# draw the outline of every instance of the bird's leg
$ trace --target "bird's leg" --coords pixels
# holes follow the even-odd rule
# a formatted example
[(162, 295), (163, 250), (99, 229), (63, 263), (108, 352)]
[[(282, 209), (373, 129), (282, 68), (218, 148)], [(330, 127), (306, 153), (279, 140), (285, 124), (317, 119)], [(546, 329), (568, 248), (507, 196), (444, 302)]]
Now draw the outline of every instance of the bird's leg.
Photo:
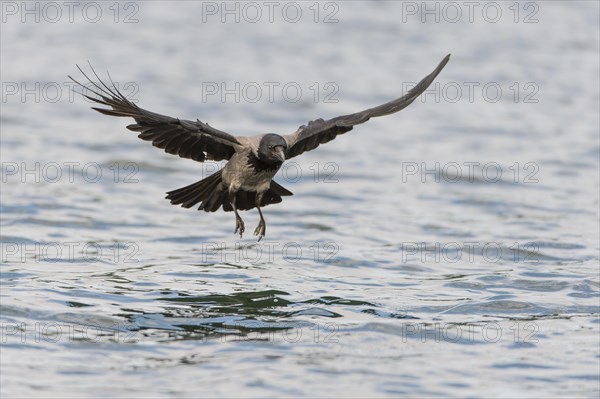
[(245, 230), (244, 222), (243, 221), (239, 215), (236, 205), (236, 193), (234, 192), (230, 192), (229, 195), (229, 199), (236, 217), (236, 226), (234, 232), (234, 234), (238, 232), (239, 229), (240, 238), (242, 238), (242, 235)]
[(258, 242), (259, 241), (265, 236), (266, 230), (266, 223), (261, 210), (260, 207), (257, 207), (260, 216), (260, 220), (258, 225), (255, 230), (254, 235), (259, 237), (258, 238)]
[(260, 204), (262, 200), (262, 194), (258, 194), (256, 198), (256, 202), (255, 203), (259, 213), (260, 217), (260, 221), (258, 225), (255, 230), (254, 235), (259, 237), (257, 238), (259, 242), (264, 236), (266, 232), (266, 223), (261, 210), (260, 208)]

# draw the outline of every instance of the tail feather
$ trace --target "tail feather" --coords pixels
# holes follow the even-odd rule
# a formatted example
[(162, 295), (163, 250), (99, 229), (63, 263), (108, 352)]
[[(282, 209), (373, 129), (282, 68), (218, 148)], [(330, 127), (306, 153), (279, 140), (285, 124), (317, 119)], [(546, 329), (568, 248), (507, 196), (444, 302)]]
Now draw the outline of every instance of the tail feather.
[(274, 181), (271, 181), (270, 188), (270, 192), (279, 196), (291, 196), (294, 194)]
[[(233, 210), (230, 202), (227, 188), (222, 181), (221, 170), (202, 180), (187, 186), (168, 192), (166, 197), (174, 205), (180, 205), (185, 208), (190, 208), (199, 203), (201, 203), (198, 210), (203, 210), (207, 212), (215, 212), (222, 206), (224, 211), (228, 212)], [(282, 196), (290, 196), (294, 194), (292, 193), (272, 180), (268, 191), (264, 193), (260, 205), (262, 207), (268, 205), (282, 202)], [(249, 210), (256, 207), (256, 192), (240, 190), (236, 193), (236, 205), (238, 210)]]
[(210, 193), (207, 199), (203, 201), (201, 205), (197, 210), (203, 210), (207, 212), (214, 212), (218, 210), (223, 204), (228, 203), (228, 192), (224, 188), (220, 190), (215, 190)]
[[(211, 181), (199, 186), (197, 192), (192, 192), (187, 195), (185, 205), (190, 204), (186, 207), (190, 207), (195, 205), (202, 200), (203, 205), (210, 198), (215, 194), (225, 191), (221, 186), (223, 186), (220, 179), (211, 180)], [(203, 181), (199, 182), (202, 183)]]
[(182, 207), (189, 208), (201, 202), (202, 202), (200, 209), (203, 209), (205, 204), (214, 197), (221, 191), (226, 191), (218, 186), (222, 186), (221, 181), (221, 170), (200, 181), (176, 190), (168, 192), (166, 198), (170, 200), (171, 204), (176, 205), (181, 204)]
[[(189, 190), (182, 192), (175, 203), (181, 203), (183, 207), (188, 208), (193, 206), (200, 202), (203, 197), (203, 193), (207, 192), (207, 188), (212, 188), (212, 185), (206, 183), (206, 182), (201, 181), (191, 186)], [(174, 203), (173, 201), (170, 202)]]

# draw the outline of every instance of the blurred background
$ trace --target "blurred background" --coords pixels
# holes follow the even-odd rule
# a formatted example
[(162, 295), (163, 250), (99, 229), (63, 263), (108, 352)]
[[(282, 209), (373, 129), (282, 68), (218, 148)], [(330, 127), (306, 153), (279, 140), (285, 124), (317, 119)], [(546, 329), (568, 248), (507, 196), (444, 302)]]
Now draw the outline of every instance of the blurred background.
[[(599, 3), (590, 1), (490, 2), (381, 1), (267, 2), (38, 2), (2, 1), (1, 36), (2, 287), (0, 320), (2, 325), (1, 388), (3, 397), (465, 397), (597, 397), (600, 391), (599, 304)], [(216, 172), (220, 163), (200, 164), (163, 153), (124, 128), (132, 120), (102, 116), (89, 109), (92, 103), (75, 93), (67, 75), (84, 80), (76, 65), (89, 72), (88, 60), (104, 80), (109, 74), (126, 96), (143, 108), (175, 117), (201, 120), (235, 135), (289, 134), (310, 120), (359, 111), (401, 96), (451, 52), (451, 60), (431, 88), (403, 112), (374, 120), (286, 164), (275, 179), (296, 195), (264, 209), (269, 230), (261, 244), (250, 234), (259, 219), (256, 211), (242, 213), (248, 232), (242, 240), (233, 234), (235, 223), (232, 213), (208, 214), (171, 206), (164, 194)]]

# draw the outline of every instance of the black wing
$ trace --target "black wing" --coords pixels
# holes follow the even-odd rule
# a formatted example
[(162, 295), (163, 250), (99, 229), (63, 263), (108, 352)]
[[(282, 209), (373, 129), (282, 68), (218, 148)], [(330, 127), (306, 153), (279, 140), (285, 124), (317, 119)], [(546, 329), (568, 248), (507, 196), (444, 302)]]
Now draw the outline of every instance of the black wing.
[(441, 62), (434, 71), (424, 78), (412, 89), (405, 95), (399, 98), (379, 106), (356, 113), (337, 117), (329, 120), (318, 119), (310, 122), (306, 125), (302, 125), (296, 132), (290, 135), (283, 136), (288, 144), (286, 158), (289, 159), (307, 151), (313, 150), (320, 145), (328, 142), (334, 139), (337, 135), (345, 133), (353, 129), (354, 125), (361, 124), (367, 121), (372, 117), (378, 117), (394, 113), (399, 111), (411, 104), (419, 95), (425, 91), (449, 61), (450, 53)]
[(80, 71), (94, 88), (87, 87), (69, 76), (71, 80), (95, 94), (97, 98), (80, 93), (85, 97), (97, 103), (111, 107), (111, 109), (91, 107), (96, 111), (108, 115), (134, 118), (137, 123), (126, 126), (129, 130), (140, 132), (138, 137), (147, 141), (151, 141), (154, 146), (163, 149), (168, 153), (202, 162), (206, 160), (228, 160), (235, 152), (235, 148), (242, 145), (234, 136), (214, 128), (198, 120), (194, 121), (182, 120), (144, 110), (127, 99), (115, 86), (110, 77), (112, 88), (105, 84), (98, 76), (92, 67), (92, 71), (100, 83), (93, 82), (78, 65)]

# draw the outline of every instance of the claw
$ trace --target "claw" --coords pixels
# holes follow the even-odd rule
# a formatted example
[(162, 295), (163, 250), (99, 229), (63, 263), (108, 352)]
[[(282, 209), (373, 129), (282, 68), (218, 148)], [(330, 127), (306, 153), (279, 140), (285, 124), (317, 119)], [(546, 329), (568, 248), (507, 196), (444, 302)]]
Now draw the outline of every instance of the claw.
[(266, 225), (264, 221), (262, 220), (261, 220), (255, 230), (254, 233), (255, 236), (258, 236), (258, 241), (259, 241), (265, 236), (266, 230)]
[(235, 235), (238, 231), (239, 229), (240, 238), (242, 238), (242, 234), (243, 234), (245, 230), (245, 226), (243, 220), (240, 218), (236, 218), (236, 226), (234, 232)]

